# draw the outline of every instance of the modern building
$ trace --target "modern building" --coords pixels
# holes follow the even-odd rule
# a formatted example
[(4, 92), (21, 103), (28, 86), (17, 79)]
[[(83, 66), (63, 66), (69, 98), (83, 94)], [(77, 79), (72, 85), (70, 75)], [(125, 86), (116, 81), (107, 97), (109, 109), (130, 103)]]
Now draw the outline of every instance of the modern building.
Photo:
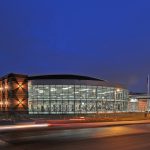
[(112, 112), (117, 111), (122, 112), (126, 112), (128, 107), (128, 90), (120, 84), (113, 84), (107, 81), (95, 78), (85, 76), (75, 75), (53, 75), (31, 76), (12, 73), (0, 78), (0, 112), (18, 113), (41, 114), (86, 114), (106, 112)]
[(131, 93), (129, 94), (129, 98), (128, 111), (131, 112), (144, 112), (148, 110), (148, 102), (150, 99), (150, 97), (145, 93)]

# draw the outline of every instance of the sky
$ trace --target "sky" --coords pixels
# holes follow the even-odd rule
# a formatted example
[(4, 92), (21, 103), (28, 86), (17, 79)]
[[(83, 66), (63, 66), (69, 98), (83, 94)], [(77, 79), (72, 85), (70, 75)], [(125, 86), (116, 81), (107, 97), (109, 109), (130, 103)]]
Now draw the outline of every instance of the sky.
[(113, 82), (124, 84), (130, 91), (137, 92), (146, 92), (147, 75), (150, 74), (150, 0), (0, 0), (0, 77), (10, 72), (27, 74), (31, 75), (46, 74), (77, 74), (100, 78)]

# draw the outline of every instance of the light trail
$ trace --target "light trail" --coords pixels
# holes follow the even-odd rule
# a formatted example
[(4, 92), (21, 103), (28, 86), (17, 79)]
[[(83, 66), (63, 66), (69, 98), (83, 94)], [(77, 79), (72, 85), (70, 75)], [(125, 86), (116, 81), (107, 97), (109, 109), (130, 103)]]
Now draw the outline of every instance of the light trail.
[(33, 128), (40, 128), (44, 127), (42, 128), (47, 127), (51, 125), (45, 124), (33, 124), (31, 125), (18, 125), (4, 126), (0, 126), (0, 131), (9, 130), (20, 129)]

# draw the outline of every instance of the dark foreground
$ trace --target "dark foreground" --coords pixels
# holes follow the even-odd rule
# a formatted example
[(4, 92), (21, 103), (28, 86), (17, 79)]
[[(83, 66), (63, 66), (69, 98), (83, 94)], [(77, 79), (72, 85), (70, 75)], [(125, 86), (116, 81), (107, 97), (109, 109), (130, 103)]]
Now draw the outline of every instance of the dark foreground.
[(82, 129), (60, 130), (54, 131), (50, 130), (38, 131), (26, 131), (8, 132), (0, 133), (0, 150), (32, 150), (33, 148), (36, 150), (105, 150), (109, 149), (114, 150), (145, 150), (150, 149), (150, 124), (144, 124), (142, 125), (130, 125), (122, 126), (110, 127), (92, 128)]

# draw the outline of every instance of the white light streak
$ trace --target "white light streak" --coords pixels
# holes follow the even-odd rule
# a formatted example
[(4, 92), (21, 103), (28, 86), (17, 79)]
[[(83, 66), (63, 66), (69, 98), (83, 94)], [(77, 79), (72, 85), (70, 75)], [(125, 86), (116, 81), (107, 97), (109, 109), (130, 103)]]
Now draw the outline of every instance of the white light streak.
[(6, 126), (2, 126), (0, 127), (0, 131), (7, 130), (21, 129), (32, 128), (36, 128), (47, 127), (50, 125), (46, 124), (33, 124), (31, 125), (14, 125)]

